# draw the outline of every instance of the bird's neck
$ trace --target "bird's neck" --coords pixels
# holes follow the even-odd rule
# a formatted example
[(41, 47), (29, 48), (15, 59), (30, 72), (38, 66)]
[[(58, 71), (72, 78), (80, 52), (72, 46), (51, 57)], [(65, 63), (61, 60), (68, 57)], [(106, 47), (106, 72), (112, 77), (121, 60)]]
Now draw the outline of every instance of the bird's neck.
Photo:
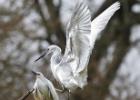
[(51, 59), (51, 66), (53, 66), (59, 64), (61, 60), (61, 50), (57, 49), (55, 50), (57, 51), (53, 52)]
[(51, 69), (54, 77), (56, 78), (56, 72), (55, 74), (58, 64), (60, 63), (61, 59), (61, 51), (57, 50), (58, 51), (53, 52), (50, 62)]

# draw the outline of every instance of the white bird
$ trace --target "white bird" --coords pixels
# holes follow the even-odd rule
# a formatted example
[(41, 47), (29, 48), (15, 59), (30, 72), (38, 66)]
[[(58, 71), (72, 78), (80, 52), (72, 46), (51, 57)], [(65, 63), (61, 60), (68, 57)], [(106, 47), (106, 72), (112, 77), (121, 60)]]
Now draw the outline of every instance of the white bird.
[(33, 72), (36, 76), (36, 80), (33, 88), (34, 92), (33, 90), (34, 99), (37, 100), (59, 100), (59, 98), (52, 83), (50, 82), (52, 81), (50, 81), (44, 77), (44, 75), (40, 72), (34, 72), (33, 70)]
[(105, 27), (110, 19), (113, 15), (120, 7), (120, 3), (118, 2), (115, 3), (108, 8), (102, 13), (98, 16), (91, 22), (91, 15), (89, 10), (87, 6), (83, 1), (84, 0), (78, 0), (78, 3), (77, 3), (73, 13), (69, 22), (68, 23), (66, 31), (66, 46), (65, 51), (63, 56), (61, 53), (61, 48), (55, 45), (53, 45), (49, 46), (45, 53), (36, 60), (36, 61), (45, 56), (46, 55), (51, 54), (50, 64), (51, 68), (54, 78), (58, 81), (66, 88), (71, 91), (76, 89), (78, 87), (83, 88), (87, 83), (87, 67), (91, 53), (95, 43), (97, 36)]

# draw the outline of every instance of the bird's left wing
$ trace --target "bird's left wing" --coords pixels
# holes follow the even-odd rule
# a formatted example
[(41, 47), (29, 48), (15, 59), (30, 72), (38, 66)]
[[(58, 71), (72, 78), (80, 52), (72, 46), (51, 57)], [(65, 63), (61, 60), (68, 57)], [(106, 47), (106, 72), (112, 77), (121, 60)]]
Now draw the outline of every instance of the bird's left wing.
[[(89, 54), (90, 48), (90, 40), (91, 24), (91, 15), (89, 10), (87, 6), (84, 2), (83, 0), (78, 0), (78, 3), (77, 3), (73, 13), (67, 27), (67, 33), (66, 37), (67, 39), (66, 43), (66, 47), (64, 56), (70, 56), (70, 55), (74, 57), (76, 61), (77, 64), (75, 66), (71, 66), (74, 68), (72, 68), (74, 72), (78, 71), (79, 69), (83, 69), (87, 63), (88, 62), (88, 58), (87, 60)], [(83, 63), (82, 65), (80, 64)]]

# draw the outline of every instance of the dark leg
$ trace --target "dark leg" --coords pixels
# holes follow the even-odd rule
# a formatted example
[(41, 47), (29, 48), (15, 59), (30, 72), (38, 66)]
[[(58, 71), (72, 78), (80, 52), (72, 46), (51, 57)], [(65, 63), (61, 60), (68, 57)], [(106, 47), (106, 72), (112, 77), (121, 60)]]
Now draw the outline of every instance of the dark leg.
[(70, 93), (71, 93), (69, 89), (68, 90), (68, 100), (70, 100)]

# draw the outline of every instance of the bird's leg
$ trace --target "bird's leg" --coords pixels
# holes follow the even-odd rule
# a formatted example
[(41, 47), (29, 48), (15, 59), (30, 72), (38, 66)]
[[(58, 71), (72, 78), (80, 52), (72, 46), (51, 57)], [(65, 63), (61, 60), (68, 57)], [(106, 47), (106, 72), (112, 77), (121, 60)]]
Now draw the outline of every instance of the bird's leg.
[(58, 89), (56, 88), (55, 87), (56, 91), (63, 93), (67, 90), (66, 89), (62, 84), (62, 89)]
[(71, 93), (69, 89), (68, 90), (68, 100), (70, 100), (70, 93)]
[(56, 88), (55, 87), (56, 91), (63, 93), (64, 93), (64, 90), (63, 90)]

